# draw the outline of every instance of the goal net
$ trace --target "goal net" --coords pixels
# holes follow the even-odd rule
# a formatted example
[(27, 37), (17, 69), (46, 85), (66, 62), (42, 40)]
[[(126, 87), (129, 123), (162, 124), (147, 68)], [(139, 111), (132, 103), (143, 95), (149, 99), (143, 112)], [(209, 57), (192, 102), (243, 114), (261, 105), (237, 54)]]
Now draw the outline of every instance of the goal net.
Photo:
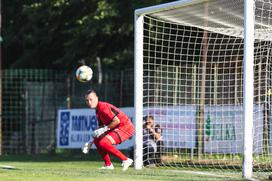
[[(184, 0), (177, 2), (136, 10), (135, 25), (135, 86), (136, 138), (136, 167), (141, 165), (150, 166), (191, 167), (219, 169), (228, 169), (241, 172), (243, 162), (245, 125), (243, 120), (244, 114), (244, 96), (246, 91), (251, 91), (244, 88), (245, 81), (244, 68), (244, 50), (245, 46), (244, 31), (244, 0), (226, 0), (194, 1)], [(268, 0), (255, 0), (254, 5), (255, 16), (254, 29), (254, 41), (253, 90), (253, 103), (252, 107), (253, 123), (253, 148), (252, 152), (254, 173), (272, 171), (272, 115), (271, 105), (272, 87), (271, 83), (272, 39), (272, 2)], [(143, 116), (154, 116), (154, 130), (147, 129)], [(154, 136), (154, 132), (161, 135), (157, 140)], [(151, 139), (155, 140), (157, 144), (151, 143)]]

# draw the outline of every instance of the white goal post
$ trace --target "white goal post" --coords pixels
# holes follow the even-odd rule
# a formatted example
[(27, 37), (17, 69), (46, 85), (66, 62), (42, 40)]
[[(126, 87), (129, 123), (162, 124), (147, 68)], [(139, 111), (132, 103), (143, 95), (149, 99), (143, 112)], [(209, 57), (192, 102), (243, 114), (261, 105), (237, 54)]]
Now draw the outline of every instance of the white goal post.
[[(272, 170), (272, 108), (271, 104), (272, 88), (272, 2), (268, 0), (182, 0), (174, 2), (135, 10), (135, 81), (135, 89), (134, 96), (136, 136), (134, 149), (135, 169), (140, 169), (144, 166), (154, 165), (158, 166), (206, 168), (217, 169), (229, 169), (238, 173), (242, 168), (242, 174), (244, 178), (251, 178)], [(151, 139), (157, 141), (149, 130), (145, 128), (144, 116), (150, 116), (154, 117), (157, 132), (161, 135), (159, 146), (150, 144)]]

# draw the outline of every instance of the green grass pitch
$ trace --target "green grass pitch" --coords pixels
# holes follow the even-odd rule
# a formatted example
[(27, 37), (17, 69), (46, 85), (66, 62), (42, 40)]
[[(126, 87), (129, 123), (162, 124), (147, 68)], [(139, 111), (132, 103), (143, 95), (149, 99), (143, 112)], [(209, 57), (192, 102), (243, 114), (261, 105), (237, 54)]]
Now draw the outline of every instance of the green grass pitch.
[[(113, 161), (116, 170), (99, 170), (98, 168), (102, 166), (103, 162), (99, 158), (97, 154), (93, 153), (86, 155), (80, 153), (74, 154), (36, 155), (14, 155), (0, 156), (0, 180), (7, 181), (80, 181), (164, 181), (162, 180), (172, 181), (191, 180), (198, 181), (223, 180), (242, 180), (241, 178), (232, 176), (230, 177), (222, 176), (219, 171), (218, 174), (208, 174), (201, 174), (206, 172), (192, 169), (172, 168), (145, 168), (141, 170), (135, 170), (132, 166), (125, 173), (121, 169), (121, 162), (115, 159)], [(13, 169), (5, 168), (6, 165), (15, 167)]]

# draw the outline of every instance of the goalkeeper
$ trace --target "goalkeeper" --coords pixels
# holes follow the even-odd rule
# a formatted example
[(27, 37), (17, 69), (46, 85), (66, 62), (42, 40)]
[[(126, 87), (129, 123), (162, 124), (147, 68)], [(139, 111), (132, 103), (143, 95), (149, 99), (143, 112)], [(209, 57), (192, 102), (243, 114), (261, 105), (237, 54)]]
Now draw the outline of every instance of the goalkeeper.
[(133, 136), (134, 132), (134, 127), (128, 116), (124, 114), (121, 110), (110, 104), (105, 102), (99, 101), (96, 92), (93, 90), (88, 90), (85, 96), (86, 104), (92, 109), (96, 109), (96, 116), (99, 124), (99, 128), (94, 131), (92, 135), (94, 139), (93, 141), (96, 146), (98, 152), (101, 156), (104, 161), (104, 166), (100, 169), (109, 169), (111, 170), (115, 168), (111, 162), (109, 154), (111, 154), (122, 160), (123, 171), (126, 171), (131, 164), (132, 166), (133, 160), (127, 157), (115, 147), (113, 145), (119, 144), (123, 142)]

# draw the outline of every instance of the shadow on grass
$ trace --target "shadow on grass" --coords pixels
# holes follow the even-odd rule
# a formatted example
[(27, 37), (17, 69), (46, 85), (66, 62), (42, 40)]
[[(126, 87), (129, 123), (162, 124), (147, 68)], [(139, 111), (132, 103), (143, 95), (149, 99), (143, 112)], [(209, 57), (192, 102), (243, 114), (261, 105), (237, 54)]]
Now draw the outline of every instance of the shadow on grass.
[[(76, 161), (101, 161), (100, 155), (98, 154), (96, 150), (91, 150), (88, 154), (84, 154), (80, 151), (70, 151), (61, 153), (41, 154), (30, 154), (32, 155), (26, 154), (19, 154), (1, 155), (0, 158), (0, 163), (3, 162), (9, 161), (20, 162), (57, 162)], [(116, 161), (117, 159), (113, 157), (111, 157), (112, 159), (112, 161)]]

